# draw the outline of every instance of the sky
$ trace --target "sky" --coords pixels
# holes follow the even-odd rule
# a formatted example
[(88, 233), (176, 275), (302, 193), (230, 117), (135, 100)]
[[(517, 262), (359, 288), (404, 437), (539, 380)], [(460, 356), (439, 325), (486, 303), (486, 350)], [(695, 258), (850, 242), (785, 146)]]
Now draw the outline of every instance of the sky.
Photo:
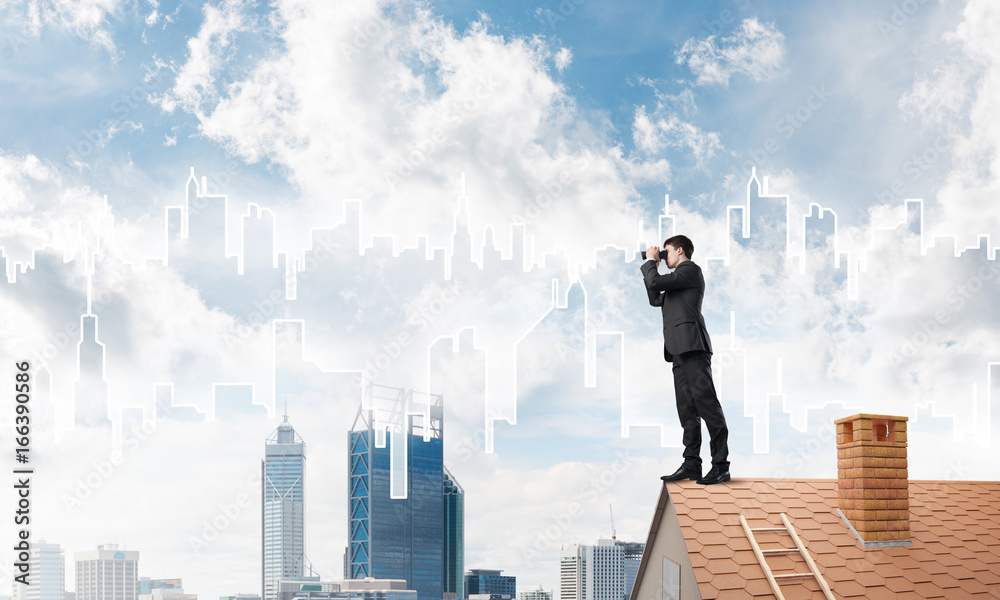
[[(401, 388), (443, 397), (445, 462), (466, 491), (466, 568), (502, 569), (526, 586), (558, 590), (558, 547), (610, 537), (644, 541), (663, 474), (676, 469), (681, 451), (669, 366), (663, 362), (660, 316), (643, 293), (636, 252), (679, 232), (691, 237), (707, 283), (704, 311), (713, 344), (713, 371), (729, 424), (734, 478), (835, 477), (833, 420), (859, 412), (907, 416), (911, 478), (995, 480), (1000, 391), (996, 241), (1000, 235), (999, 6), (986, 0), (821, 3), (732, 0), (713, 2), (425, 2), (0, 0), (0, 316), (0, 376), (11, 382), (25, 360), (32, 380), (33, 538), (61, 544), (67, 556), (110, 542), (140, 551), (140, 575), (184, 580), (185, 591), (207, 598), (259, 590), (259, 460), (284, 411), (307, 445), (306, 553), (323, 579), (340, 579), (347, 534), (347, 434), (370, 383), (383, 394)], [(2, 455), (13, 456), (14, 397), (4, 395)], [(0, 590), (11, 581), (12, 553), (0, 556)], [(12, 487), (4, 484), (0, 504), (13, 507)], [(2, 539), (17, 535), (5, 518)]]

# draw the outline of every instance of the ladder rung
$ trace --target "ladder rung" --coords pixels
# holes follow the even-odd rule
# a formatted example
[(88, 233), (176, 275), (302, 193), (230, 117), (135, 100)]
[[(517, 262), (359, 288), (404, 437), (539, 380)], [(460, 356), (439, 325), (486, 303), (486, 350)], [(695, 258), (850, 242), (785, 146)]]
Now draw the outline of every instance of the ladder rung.
[[(785, 513), (780, 513), (780, 518), (786, 527), (751, 528), (743, 514), (739, 515), (739, 521), (746, 534), (752, 549), (769, 583), (776, 600), (785, 600), (778, 584), (778, 580), (786, 580), (795, 578), (814, 577), (821, 588), (826, 600), (836, 600), (808, 552)], [(798, 551), (809, 567), (811, 572), (805, 573), (795, 573), (775, 575), (771, 570), (766, 559), (766, 554), (789, 553)], [(781, 548), (762, 550), (754, 536), (755, 531), (785, 532), (789, 534), (796, 546), (795, 548)]]

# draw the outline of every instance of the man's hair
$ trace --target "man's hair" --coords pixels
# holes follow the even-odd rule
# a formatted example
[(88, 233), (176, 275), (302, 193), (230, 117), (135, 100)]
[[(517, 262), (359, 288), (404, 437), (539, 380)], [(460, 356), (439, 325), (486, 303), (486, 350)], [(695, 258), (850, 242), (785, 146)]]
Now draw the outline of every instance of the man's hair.
[(665, 248), (668, 245), (685, 250), (684, 251), (684, 256), (689, 259), (692, 258), (694, 250), (693, 242), (687, 237), (683, 235), (675, 235), (665, 240), (663, 244)]

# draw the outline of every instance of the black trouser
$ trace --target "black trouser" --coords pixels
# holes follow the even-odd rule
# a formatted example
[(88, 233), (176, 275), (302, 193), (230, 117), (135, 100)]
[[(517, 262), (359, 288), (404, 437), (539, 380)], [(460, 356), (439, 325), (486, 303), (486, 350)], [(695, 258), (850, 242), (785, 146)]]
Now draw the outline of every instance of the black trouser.
[(728, 470), (728, 427), (713, 382), (711, 370), (711, 354), (703, 351), (693, 351), (673, 356), (673, 375), (678, 416), (683, 429), (684, 459), (684, 466), (688, 468), (700, 468), (702, 463), (700, 455), (701, 443), (701, 420), (704, 420), (710, 435), (710, 447), (713, 466)]

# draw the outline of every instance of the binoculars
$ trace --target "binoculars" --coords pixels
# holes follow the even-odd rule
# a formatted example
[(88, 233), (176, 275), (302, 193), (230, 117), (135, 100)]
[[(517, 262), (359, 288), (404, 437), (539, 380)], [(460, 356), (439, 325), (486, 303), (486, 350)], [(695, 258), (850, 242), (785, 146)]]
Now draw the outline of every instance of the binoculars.
[[(646, 255), (646, 251), (641, 251), (641, 255), (642, 259), (647, 260), (648, 260), (648, 257)], [(660, 255), (660, 260), (662, 260), (664, 259), (663, 255)]]

